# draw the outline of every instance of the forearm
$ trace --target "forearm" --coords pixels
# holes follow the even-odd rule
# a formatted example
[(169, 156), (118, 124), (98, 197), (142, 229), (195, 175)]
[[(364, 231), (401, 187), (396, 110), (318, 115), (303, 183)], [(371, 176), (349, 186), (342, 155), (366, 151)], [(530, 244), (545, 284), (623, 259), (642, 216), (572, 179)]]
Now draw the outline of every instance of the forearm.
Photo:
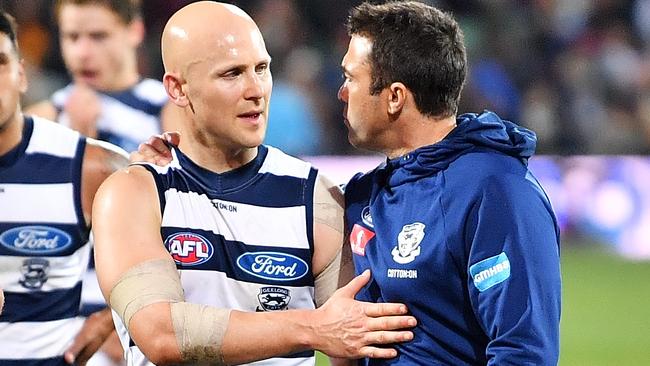
[(282, 355), (286, 355), (313, 349), (318, 347), (312, 319), (314, 315), (314, 311), (304, 310), (288, 310), (290, 311), (253, 313), (235, 311), (231, 313), (229, 324), (223, 341), (222, 354), (226, 364), (239, 364)]

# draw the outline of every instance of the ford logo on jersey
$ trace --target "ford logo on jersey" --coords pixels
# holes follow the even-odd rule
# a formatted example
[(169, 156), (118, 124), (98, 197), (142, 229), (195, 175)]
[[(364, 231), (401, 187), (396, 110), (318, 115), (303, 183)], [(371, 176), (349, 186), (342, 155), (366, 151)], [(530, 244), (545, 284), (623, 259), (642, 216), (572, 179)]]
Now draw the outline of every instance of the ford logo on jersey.
[(59, 229), (46, 226), (23, 226), (8, 230), (0, 235), (0, 243), (7, 248), (23, 253), (33, 255), (40, 255), (60, 252), (69, 246), (72, 242), (70, 235)]
[(188, 265), (192, 266), (201, 264), (206, 262), (210, 259), (214, 252), (213, 246), (207, 239), (200, 235), (188, 232), (182, 232), (171, 235), (166, 239), (165, 244), (170, 254), (177, 264)]
[(287, 281), (299, 279), (306, 275), (309, 268), (306, 262), (298, 257), (289, 254), (274, 252), (254, 252), (240, 255), (237, 259), (237, 264), (240, 269), (249, 274), (264, 279), (280, 281)]

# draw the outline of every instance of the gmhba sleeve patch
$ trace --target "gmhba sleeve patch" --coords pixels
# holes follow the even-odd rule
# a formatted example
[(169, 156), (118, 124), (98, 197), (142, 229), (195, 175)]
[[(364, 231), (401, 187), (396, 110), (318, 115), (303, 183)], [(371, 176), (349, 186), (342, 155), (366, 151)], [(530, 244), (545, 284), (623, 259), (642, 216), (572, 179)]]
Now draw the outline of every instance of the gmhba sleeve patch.
[(509, 260), (505, 252), (503, 252), (498, 255), (485, 259), (471, 266), (469, 271), (475, 287), (481, 292), (486, 290), (508, 279), (511, 273)]

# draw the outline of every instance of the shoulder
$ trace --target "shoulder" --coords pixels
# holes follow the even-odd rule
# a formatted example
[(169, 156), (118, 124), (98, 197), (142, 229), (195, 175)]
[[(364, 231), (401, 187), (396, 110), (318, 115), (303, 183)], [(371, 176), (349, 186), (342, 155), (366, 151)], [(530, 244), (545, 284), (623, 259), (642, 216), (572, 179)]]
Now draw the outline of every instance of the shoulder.
[(151, 198), (151, 203), (157, 202), (157, 195), (153, 176), (143, 166), (130, 166), (118, 170), (108, 177), (100, 187), (97, 194), (97, 204), (104, 206), (116, 204), (118, 206), (135, 206)]
[(58, 111), (54, 104), (49, 100), (45, 100), (29, 106), (25, 108), (24, 113), (30, 115), (38, 116), (50, 120), (55, 120), (58, 114)]
[(267, 155), (260, 169), (259, 173), (268, 173), (276, 175), (289, 176), (300, 178), (308, 178), (314, 168), (310, 163), (287, 154), (277, 148), (271, 146), (265, 145), (268, 150)]
[(34, 127), (28, 148), (28, 152), (37, 153), (43, 153), (63, 157), (70, 158), (75, 157), (79, 143), (84, 139), (78, 132), (47, 119), (36, 116), (32, 116)]
[(110, 143), (90, 138), (86, 138), (86, 144), (84, 156), (84, 162), (82, 166), (84, 173), (89, 173), (107, 177), (118, 170), (127, 166), (129, 162), (127, 153), (119, 147)]

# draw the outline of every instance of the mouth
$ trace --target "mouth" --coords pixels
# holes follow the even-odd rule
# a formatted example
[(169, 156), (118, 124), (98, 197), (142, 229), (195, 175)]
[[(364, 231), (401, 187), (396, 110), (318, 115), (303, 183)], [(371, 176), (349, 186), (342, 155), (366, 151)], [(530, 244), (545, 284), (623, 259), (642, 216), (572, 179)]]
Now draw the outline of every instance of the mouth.
[(83, 80), (93, 80), (97, 78), (99, 74), (97, 71), (89, 70), (83, 69), (85, 70), (80, 70), (76, 73), (77, 77)]
[(252, 123), (259, 123), (263, 114), (263, 111), (253, 111), (244, 113), (238, 115), (238, 119), (239, 118), (243, 119)]

